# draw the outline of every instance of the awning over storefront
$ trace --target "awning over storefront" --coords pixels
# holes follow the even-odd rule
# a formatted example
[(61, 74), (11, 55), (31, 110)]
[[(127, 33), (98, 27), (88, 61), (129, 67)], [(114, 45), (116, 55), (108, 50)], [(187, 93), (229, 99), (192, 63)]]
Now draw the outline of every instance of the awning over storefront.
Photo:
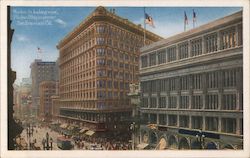
[(95, 132), (91, 130), (88, 130), (85, 134), (89, 136), (92, 136)]
[(82, 128), (79, 132), (79, 133), (83, 133), (89, 129), (85, 128)]
[(62, 124), (61, 123), (60, 128), (67, 128), (68, 126), (68, 124), (66, 123)]
[(138, 144), (137, 147), (139, 150), (145, 149), (149, 144), (145, 143), (140, 143), (142, 144)]

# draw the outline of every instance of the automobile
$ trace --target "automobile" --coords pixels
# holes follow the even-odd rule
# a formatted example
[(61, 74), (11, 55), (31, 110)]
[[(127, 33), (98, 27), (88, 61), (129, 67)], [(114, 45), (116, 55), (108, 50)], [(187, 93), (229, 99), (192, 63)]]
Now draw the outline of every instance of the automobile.
[(71, 150), (74, 146), (72, 142), (72, 140), (73, 139), (69, 138), (63, 136), (61, 136), (57, 138), (57, 144), (58, 148), (62, 149), (63, 150)]

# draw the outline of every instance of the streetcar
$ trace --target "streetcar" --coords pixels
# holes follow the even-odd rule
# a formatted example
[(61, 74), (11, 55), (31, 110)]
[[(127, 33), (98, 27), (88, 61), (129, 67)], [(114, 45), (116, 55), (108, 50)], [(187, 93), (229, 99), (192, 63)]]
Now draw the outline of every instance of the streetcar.
[(62, 149), (63, 150), (70, 150), (74, 147), (72, 143), (72, 139), (70, 138), (68, 138), (64, 136), (59, 136), (57, 139), (57, 144), (58, 148)]

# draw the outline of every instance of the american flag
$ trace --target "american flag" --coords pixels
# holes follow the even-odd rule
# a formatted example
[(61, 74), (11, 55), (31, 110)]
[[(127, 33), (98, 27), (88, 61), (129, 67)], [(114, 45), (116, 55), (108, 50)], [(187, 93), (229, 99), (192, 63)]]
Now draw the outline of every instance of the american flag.
[(187, 25), (188, 25), (188, 18), (185, 11), (184, 14), (184, 24)]
[(156, 27), (154, 25), (153, 18), (146, 13), (145, 14), (145, 23), (151, 25), (149, 26)]

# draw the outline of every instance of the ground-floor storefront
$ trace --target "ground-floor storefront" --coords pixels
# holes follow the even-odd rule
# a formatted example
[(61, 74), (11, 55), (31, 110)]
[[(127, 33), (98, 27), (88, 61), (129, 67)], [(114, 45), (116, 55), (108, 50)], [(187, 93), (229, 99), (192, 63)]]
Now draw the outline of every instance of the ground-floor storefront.
[[(194, 134), (192, 133), (197, 133), (200, 131), (190, 129), (186, 130), (181, 130), (177, 128), (167, 128), (167, 127), (159, 129), (151, 129), (146, 126), (142, 126), (140, 129), (140, 144), (144, 143), (157, 150), (174, 150), (178, 149), (181, 150), (196, 149), (217, 150), (236, 149), (240, 150), (243, 149), (243, 138), (238, 136), (221, 133), (217, 133), (201, 132), (204, 134), (200, 135), (198, 134)], [(184, 132), (182, 131), (186, 131), (186, 133)]]

